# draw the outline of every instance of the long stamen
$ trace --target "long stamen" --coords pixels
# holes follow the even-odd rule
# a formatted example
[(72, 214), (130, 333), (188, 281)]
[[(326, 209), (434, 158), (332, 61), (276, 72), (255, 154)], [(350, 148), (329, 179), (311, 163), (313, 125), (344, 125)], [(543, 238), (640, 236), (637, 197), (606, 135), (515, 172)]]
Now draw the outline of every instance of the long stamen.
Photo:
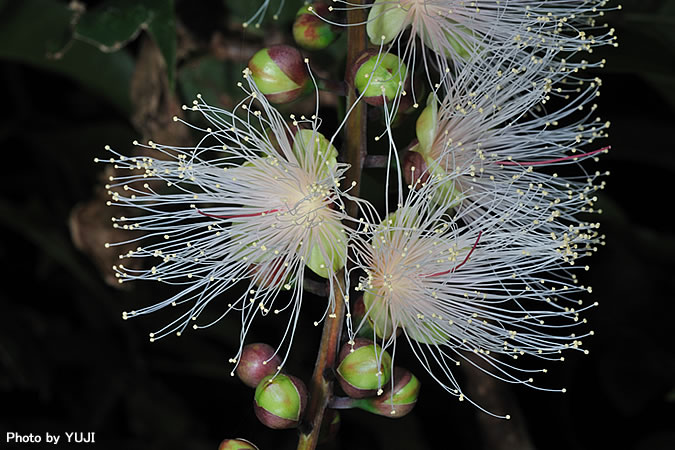
[(601, 149), (578, 155), (572, 155), (565, 157), (558, 158), (542, 161), (519, 162), (513, 161), (497, 161), (496, 164), (508, 166), (528, 166), (543, 165), (566, 161), (572, 160), (585, 157), (591, 156), (603, 152), (607, 152), (612, 146), (608, 146)]
[(466, 256), (464, 260), (458, 265), (446, 271), (427, 275), (421, 275), (421, 277), (434, 277), (448, 274), (449, 273), (453, 273), (467, 262), (474, 251), (475, 250), (482, 235), (482, 229), (478, 234), (477, 238), (468, 254)]
[(274, 213), (280, 211), (277, 209), (269, 210), (258, 213), (245, 214), (235, 215), (215, 215), (209, 214), (197, 209), (197, 212), (202, 215), (207, 217), (221, 219), (225, 219), (242, 218), (262, 216), (268, 214)]

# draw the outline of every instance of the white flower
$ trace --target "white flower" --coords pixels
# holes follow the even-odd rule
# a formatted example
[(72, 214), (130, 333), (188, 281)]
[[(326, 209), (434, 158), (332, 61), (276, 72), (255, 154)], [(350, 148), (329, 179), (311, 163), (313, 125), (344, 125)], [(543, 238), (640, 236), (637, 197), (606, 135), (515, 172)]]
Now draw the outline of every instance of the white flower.
[[(151, 335), (153, 340), (172, 332), (182, 333), (191, 322), (196, 330), (216, 323), (200, 323), (200, 314), (211, 302), (225, 314), (234, 311), (242, 320), (241, 342), (255, 316), (290, 310), (291, 317), (281, 343), (292, 340), (302, 300), (305, 266), (330, 281), (332, 293), (326, 311), (330, 310), (337, 288), (335, 274), (345, 264), (347, 241), (342, 223), (343, 206), (336, 189), (347, 166), (336, 162), (337, 151), (318, 130), (321, 121), (315, 116), (295, 118), (289, 123), (272, 107), (249, 79), (248, 97), (230, 112), (206, 104), (199, 99), (189, 109), (201, 113), (209, 127), (190, 126), (203, 135), (194, 148), (178, 148), (151, 142), (144, 146), (152, 156), (127, 158), (108, 148), (116, 156), (109, 161), (121, 172), (128, 169), (128, 174), (114, 177), (109, 186), (112, 204), (131, 208), (130, 217), (113, 218), (114, 226), (139, 232), (127, 241), (109, 244), (113, 246), (134, 242), (140, 243), (136, 250), (120, 256), (121, 262), (115, 269), (120, 282), (135, 280), (155, 280), (179, 286), (181, 291), (155, 305), (125, 313), (125, 318), (147, 314), (169, 305), (180, 306), (182, 311), (177, 319)], [(149, 269), (133, 270), (125, 267), (123, 260), (128, 258), (155, 259)], [(245, 291), (226, 291), (240, 282), (249, 285)]]
[[(432, 85), (441, 82), (445, 73), (458, 70), (474, 55), (483, 51), (492, 54), (511, 53), (515, 48), (523, 53), (535, 55), (551, 50), (560, 52), (560, 57), (566, 61), (568, 71), (589, 64), (579, 58), (579, 54), (592, 52), (593, 47), (615, 43), (614, 30), (607, 28), (606, 24), (596, 22), (608, 9), (606, 0), (589, 0), (583, 1), (565, 0), (543, 1), (519, 0), (500, 1), (488, 0), (465, 1), (453, 0), (377, 0), (370, 6), (357, 5), (345, 0), (335, 0), (344, 5), (333, 9), (369, 8), (367, 31), (372, 43), (376, 45), (387, 45), (396, 50), (409, 68), (414, 72), (416, 55), (422, 55), (422, 63)], [(432, 82), (431, 67), (440, 73), (441, 77)], [(418, 42), (422, 42), (425, 46), (418, 46)]]
[(534, 223), (542, 233), (559, 232), (570, 225), (582, 226), (577, 213), (595, 211), (596, 191), (604, 186), (600, 172), (587, 173), (580, 163), (608, 150), (594, 145), (589, 151), (584, 148), (607, 136), (608, 124), (595, 115), (596, 105), (592, 103), (599, 94), (600, 78), (587, 79), (575, 74), (562, 77), (549, 67), (555, 66), (554, 53), (550, 52), (542, 58), (526, 58), (521, 60), (497, 57), (478, 58), (465, 66), (440, 102), (432, 95), (417, 122), (418, 143), (412, 150), (422, 155), (425, 167), (413, 167), (414, 173), (406, 173), (408, 181), (419, 185), (430, 176), (449, 176), (438, 186), (448, 202), (445, 206), (458, 208), (470, 223), (490, 210), (501, 219), (521, 224)]
[(363, 294), (367, 317), (360, 323), (349, 326), (351, 339), (369, 322), (373, 327), (373, 339), (394, 356), (400, 339), (405, 338), (423, 366), (446, 390), (463, 400), (465, 396), (454, 375), (455, 368), (462, 363), (475, 364), (478, 357), (482, 370), (508, 383), (524, 384), (538, 389), (564, 391), (542, 387), (541, 374), (548, 370), (543, 367), (531, 369), (530, 362), (520, 368), (514, 360), (522, 357), (545, 363), (564, 359), (560, 352), (581, 349), (582, 340), (593, 332), (586, 331), (581, 313), (595, 304), (584, 305), (579, 295), (592, 290), (578, 283), (576, 273), (588, 267), (579, 264), (578, 259), (593, 252), (602, 239), (593, 227), (589, 229), (570, 227), (567, 233), (553, 237), (537, 233), (534, 225), (517, 228), (488, 215), (478, 219), (479, 223), (472, 227), (462, 225), (461, 213), (451, 216), (434, 207), (432, 197), (441, 179), (437, 178), (418, 191), (412, 191), (398, 209), (354, 241), (355, 269), (365, 273), (357, 287)]

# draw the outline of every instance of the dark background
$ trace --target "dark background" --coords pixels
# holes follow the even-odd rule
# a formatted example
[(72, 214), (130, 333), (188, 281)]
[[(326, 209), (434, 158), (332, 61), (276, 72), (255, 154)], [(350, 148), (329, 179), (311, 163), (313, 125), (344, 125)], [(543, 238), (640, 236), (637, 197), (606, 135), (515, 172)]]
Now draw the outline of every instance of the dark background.
[[(271, 431), (256, 421), (251, 407), (253, 391), (229, 375), (231, 356), (238, 340), (238, 321), (227, 319), (211, 329), (149, 343), (146, 335), (173, 318), (171, 310), (122, 322), (121, 312), (154, 303), (173, 291), (164, 285), (138, 283), (123, 291), (107, 285), (99, 266), (106, 266), (98, 243), (106, 242), (110, 212), (93, 208), (85, 220), (73, 213), (97, 200), (103, 166), (94, 164), (93, 157), (105, 157), (104, 144), (130, 152), (132, 139), (147, 139), (149, 133), (180, 139), (166, 124), (174, 112), (173, 91), (181, 103), (200, 91), (226, 106), (236, 94), (235, 84), (251, 48), (282, 40), (298, 2), (291, 2), (281, 20), (242, 35), (238, 24), (252, 12), (251, 2), (177, 1), (178, 38), (175, 91), (155, 79), (158, 70), (134, 62), (159, 53), (148, 44), (147, 33), (133, 34), (122, 50), (107, 54), (82, 41), (70, 42), (72, 13), (58, 0), (0, 1), (0, 152), (0, 259), (2, 263), (0, 299), (0, 447), (5, 447), (5, 431), (28, 433), (96, 432), (96, 449), (215, 449), (225, 437), (247, 437), (264, 449), (295, 449), (296, 431)], [(567, 394), (538, 392), (521, 387), (510, 390), (517, 403), (512, 423), (524, 425), (536, 449), (613, 449), (654, 450), (675, 448), (674, 254), (675, 237), (669, 216), (674, 206), (675, 148), (675, 2), (630, 0), (606, 18), (617, 28), (620, 47), (595, 52), (608, 59), (598, 113), (612, 123), (609, 142), (613, 148), (597, 167), (613, 172), (600, 196), (601, 220), (607, 243), (590, 261), (591, 269), (584, 281), (595, 289), (589, 299), (601, 303), (586, 316), (596, 335), (585, 343), (589, 356), (568, 355), (566, 363), (549, 366), (548, 386), (566, 386)], [(507, 427), (512, 425), (487, 425), (476, 409), (444, 393), (420, 368), (412, 356), (402, 351), (396, 361), (414, 371), (422, 380), (423, 390), (414, 413), (396, 421), (353, 410), (342, 413), (342, 427), (333, 449), (388, 449), (485, 448), (486, 426)], [(323, 311), (323, 299), (308, 299), (288, 370), (308, 381), (321, 330), (310, 325)], [(262, 320), (253, 330), (250, 341), (272, 339), (280, 324)], [(77, 218), (85, 242), (76, 247), (70, 233)], [(67, 50), (61, 59), (47, 58), (65, 46)], [(149, 27), (161, 44), (163, 30)], [(89, 10), (107, 5), (89, 1)]]

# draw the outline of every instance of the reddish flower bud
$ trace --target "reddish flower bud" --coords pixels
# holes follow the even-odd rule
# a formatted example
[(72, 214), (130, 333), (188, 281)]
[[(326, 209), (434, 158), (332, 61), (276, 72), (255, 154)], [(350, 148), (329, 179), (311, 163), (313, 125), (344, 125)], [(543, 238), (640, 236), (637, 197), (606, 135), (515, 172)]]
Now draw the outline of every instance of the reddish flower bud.
[(322, 18), (334, 21), (333, 15), (326, 4), (322, 2), (315, 2), (310, 5), (304, 5), (298, 10), (294, 24), (292, 29), (295, 42), (301, 47), (308, 50), (318, 50), (326, 48), (329, 45), (338, 37), (341, 28), (332, 25)]
[(255, 343), (244, 346), (236, 372), (241, 381), (248, 386), (253, 388), (257, 387), (262, 379), (277, 372), (278, 368), (282, 361), (280, 357), (276, 355), (274, 348), (267, 344), (263, 343)]
[(257, 446), (245, 439), (239, 438), (235, 439), (226, 439), (221, 442), (217, 450), (259, 450)]
[(252, 77), (258, 88), (271, 103), (287, 103), (297, 99), (305, 93), (311, 90), (311, 80), (307, 67), (301, 54), (297, 49), (286, 45), (276, 45), (258, 51), (249, 61), (248, 68)]
[(352, 398), (362, 398), (382, 393), (382, 388), (389, 380), (390, 376), (391, 358), (388, 353), (368, 339), (356, 338), (353, 344), (348, 343), (343, 346), (339, 355), (339, 364), (337, 370), (337, 378), (344, 392)]
[(256, 389), (254, 399), (254, 411), (259, 420), (265, 425), (274, 429), (295, 428), (299, 423), (307, 403), (308, 395), (305, 385), (300, 379), (289, 375), (279, 374), (266, 377), (259, 383)]

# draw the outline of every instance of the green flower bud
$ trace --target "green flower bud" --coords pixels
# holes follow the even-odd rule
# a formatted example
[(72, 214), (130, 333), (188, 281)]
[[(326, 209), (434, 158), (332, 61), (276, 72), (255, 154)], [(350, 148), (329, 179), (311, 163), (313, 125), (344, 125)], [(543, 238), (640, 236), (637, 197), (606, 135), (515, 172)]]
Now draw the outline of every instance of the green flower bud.
[(290, 375), (278, 374), (263, 378), (256, 388), (254, 398), (254, 411), (259, 420), (265, 425), (274, 429), (295, 428), (299, 423), (307, 403), (308, 397), (307, 389), (301, 380)]
[(380, 396), (355, 400), (353, 406), (357, 407), (372, 413), (393, 418), (403, 417), (411, 411), (416, 403), (421, 385), (418, 379), (408, 370), (404, 368), (396, 367), (395, 366), (393, 388), (390, 384), (387, 389)]
[(226, 439), (221, 442), (217, 450), (259, 450), (257, 446), (245, 439), (239, 438), (235, 439)]
[(249, 61), (248, 68), (252, 77), (258, 88), (270, 102), (279, 104), (291, 102), (311, 90), (312, 82), (303, 58), (298, 49), (285, 45), (276, 45), (259, 50)]
[(338, 37), (341, 28), (334, 26), (321, 18), (329, 18), (333, 15), (326, 4), (319, 2), (315, 2), (310, 5), (304, 5), (298, 10), (292, 30), (295, 42), (301, 47), (308, 50), (318, 50), (326, 48), (329, 45)]
[(275, 373), (282, 362), (280, 357), (275, 354), (274, 348), (267, 344), (263, 343), (255, 343), (244, 346), (236, 369), (236, 373), (240, 380), (249, 387), (256, 388), (262, 379)]
[(339, 357), (339, 364), (337, 370), (337, 377), (340, 385), (346, 394), (353, 398), (361, 398), (374, 395), (382, 392), (382, 387), (389, 381), (391, 368), (391, 356), (379, 346), (369, 340), (361, 338), (356, 338), (353, 344), (346, 343), (341, 350)]
[(385, 101), (390, 102), (394, 100), (397, 95), (402, 95), (409, 88), (410, 80), (407, 67), (399, 57), (390, 53), (382, 53), (378, 55), (378, 50), (372, 49), (366, 51), (357, 58), (350, 73), (350, 81), (360, 94), (363, 94), (363, 99), (366, 103), (376, 106), (382, 106)]

